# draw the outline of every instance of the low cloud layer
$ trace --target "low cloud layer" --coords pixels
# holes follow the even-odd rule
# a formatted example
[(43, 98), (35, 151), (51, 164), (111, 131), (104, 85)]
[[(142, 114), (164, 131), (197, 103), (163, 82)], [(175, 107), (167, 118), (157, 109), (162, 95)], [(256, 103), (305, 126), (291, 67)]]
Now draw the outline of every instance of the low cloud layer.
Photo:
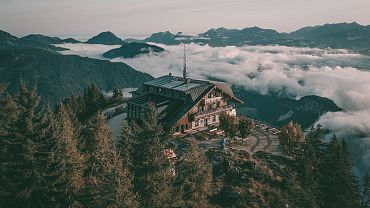
[[(221, 79), (238, 86), (264, 94), (273, 92), (282, 93), (295, 99), (307, 95), (316, 95), (330, 98), (339, 106), (345, 110), (344, 112), (328, 113), (320, 118), (319, 122), (325, 127), (337, 132), (341, 137), (346, 138), (350, 141), (350, 147), (358, 165), (370, 171), (370, 164), (369, 160), (370, 150), (361, 147), (370, 146), (370, 106), (370, 57), (345, 50), (299, 48), (280, 46), (272, 46), (214, 47), (193, 44), (185, 46), (188, 60), (189, 76), (206, 79), (210, 77)], [(136, 69), (150, 74), (154, 76), (161, 76), (170, 72), (176, 75), (181, 75), (183, 51), (182, 46), (169, 46), (157, 44), (167, 50), (163, 53), (158, 55), (143, 55), (133, 59), (124, 59), (118, 58), (111, 60), (117, 62), (123, 61)], [(68, 44), (61, 47), (71, 48), (71, 51), (65, 51), (64, 54), (74, 54), (96, 58), (101, 58), (104, 52), (117, 46), (109, 46), (78, 44)], [(363, 152), (356, 154), (360, 148)]]
[(78, 55), (84, 57), (88, 57), (98, 59), (103, 59), (102, 54), (103, 53), (109, 50), (120, 47), (120, 45), (110, 45), (92, 44), (88, 44), (80, 43), (78, 44), (69, 43), (65, 44), (57, 44), (55, 45), (63, 48), (70, 49), (60, 52), (65, 55)]

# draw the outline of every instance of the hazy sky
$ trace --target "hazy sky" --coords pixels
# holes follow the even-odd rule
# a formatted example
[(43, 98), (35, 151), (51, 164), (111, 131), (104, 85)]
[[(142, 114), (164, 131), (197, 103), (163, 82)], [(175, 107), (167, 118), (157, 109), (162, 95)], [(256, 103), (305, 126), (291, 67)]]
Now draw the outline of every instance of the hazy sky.
[(370, 0), (0, 0), (0, 30), (4, 30), (18, 36), (34, 33), (40, 33), (50, 35), (82, 37), (104, 31), (109, 30), (121, 36), (127, 36), (141, 34), (149, 34), (160, 31), (169, 30), (173, 32), (182, 31), (192, 33), (199, 33), (213, 27), (242, 28), (252, 26), (275, 29), (279, 31), (289, 32), (304, 26), (338, 22), (356, 22), (366, 25), (370, 25)]

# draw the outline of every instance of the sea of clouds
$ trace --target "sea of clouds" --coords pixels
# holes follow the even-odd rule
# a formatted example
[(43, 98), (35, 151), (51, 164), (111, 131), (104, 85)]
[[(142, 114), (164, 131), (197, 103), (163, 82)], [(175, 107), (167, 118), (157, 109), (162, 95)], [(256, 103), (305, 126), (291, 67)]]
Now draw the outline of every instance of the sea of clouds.
[[(342, 49), (301, 48), (280, 46), (249, 46), (237, 47), (233, 46), (221, 47), (211, 47), (207, 45), (189, 44), (186, 48), (188, 70), (190, 77), (205, 79), (210, 77), (220, 79), (235, 85), (264, 94), (275, 93), (280, 93), (297, 99), (307, 95), (316, 95), (332, 99), (339, 107), (343, 108), (344, 112), (328, 113), (322, 116), (318, 122), (327, 128), (335, 132), (339, 137), (347, 139), (355, 163), (360, 173), (365, 170), (370, 171), (370, 57)], [(181, 75), (183, 64), (183, 46), (171, 46), (155, 44), (166, 49), (166, 53), (142, 55), (132, 59), (117, 58), (110, 60), (116, 62), (124, 62), (136, 69), (147, 73), (155, 77), (164, 75), (170, 72), (175, 75)], [(87, 57), (103, 59), (102, 54), (107, 51), (120, 46), (112, 46), (81, 44), (64, 44), (59, 46), (71, 49), (61, 53), (66, 54), (74, 54)]]

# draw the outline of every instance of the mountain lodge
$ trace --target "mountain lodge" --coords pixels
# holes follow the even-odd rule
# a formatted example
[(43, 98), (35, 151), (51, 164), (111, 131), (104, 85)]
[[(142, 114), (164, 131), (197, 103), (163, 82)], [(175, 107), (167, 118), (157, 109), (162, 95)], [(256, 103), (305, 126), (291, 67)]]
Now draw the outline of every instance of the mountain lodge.
[(222, 82), (210, 81), (191, 79), (187, 77), (186, 58), (184, 54), (184, 64), (183, 77), (178, 77), (171, 74), (157, 78), (153, 80), (144, 83), (142, 86), (132, 93), (132, 100), (128, 101), (128, 110), (127, 115), (128, 119), (138, 120), (142, 119), (147, 108), (150, 102), (154, 103), (157, 109), (159, 117), (164, 127), (173, 130), (173, 132), (185, 132), (193, 130), (203, 130), (209, 126), (219, 126), (219, 114), (226, 113), (236, 117), (236, 104), (244, 103), (234, 96), (233, 92), (229, 84)]

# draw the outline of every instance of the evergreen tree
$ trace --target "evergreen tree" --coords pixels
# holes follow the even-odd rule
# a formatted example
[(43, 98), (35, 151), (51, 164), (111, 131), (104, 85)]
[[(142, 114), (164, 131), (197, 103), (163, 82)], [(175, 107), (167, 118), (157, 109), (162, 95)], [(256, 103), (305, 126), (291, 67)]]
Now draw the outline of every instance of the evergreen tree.
[[(1, 105), (0, 112), (0, 136), (4, 136), (9, 134), (9, 130), (10, 126), (9, 125), (18, 117), (19, 113), (17, 106), (13, 97), (6, 94), (7, 88), (8, 87), (4, 84), (0, 84), (0, 107)], [(3, 144), (2, 147), (4, 147)]]
[(321, 152), (323, 141), (323, 137), (321, 127), (320, 125), (317, 125), (316, 129), (312, 127), (305, 139), (305, 141), (302, 147), (302, 151), (298, 154), (297, 159), (297, 168), (301, 176), (303, 187), (306, 191), (307, 197), (311, 198), (311, 202), (315, 205), (314, 207), (318, 206), (318, 202), (320, 177), (320, 164), (323, 160), (322, 155), (322, 150)]
[(209, 207), (208, 198), (211, 194), (212, 172), (212, 168), (204, 155), (199, 149), (195, 143), (193, 142), (189, 148), (184, 154), (181, 158), (176, 169), (177, 176), (176, 179), (176, 185), (181, 196), (180, 207)]
[(354, 177), (352, 173), (352, 167), (350, 157), (344, 143), (340, 144), (337, 139), (335, 135), (334, 135), (328, 147), (325, 162), (323, 163), (321, 168), (322, 172), (320, 183), (320, 200), (322, 207), (336, 207), (340, 208), (355, 207), (360, 207), (358, 189)]
[(13, 155), (17, 154), (17, 152), (14, 152), (14, 149), (18, 149), (20, 145), (13, 144), (11, 143), (19, 140), (14, 138), (13, 130), (12, 128), (16, 121), (19, 116), (19, 111), (14, 98), (6, 94), (6, 85), (1, 83), (0, 88), (0, 125), (0, 187), (0, 207), (11, 207), (13, 198), (14, 191), (12, 190), (14, 177), (13, 179), (9, 173), (14, 165), (8, 163), (15, 163), (12, 160)]
[(301, 130), (300, 125), (296, 124), (292, 122), (289, 122), (287, 125), (281, 128), (281, 132), (279, 134), (279, 138), (280, 144), (283, 148), (284, 151), (288, 154), (295, 154), (299, 147), (299, 143), (304, 140), (304, 136)]
[(6, 162), (4, 166), (5, 172), (3, 176), (7, 182), (4, 185), (10, 194), (5, 203), (10, 207), (24, 207), (28, 206), (33, 207), (37, 201), (37, 197), (38, 185), (41, 183), (40, 178), (41, 178), (36, 169), (36, 162), (35, 153), (37, 150), (36, 141), (38, 134), (36, 126), (40, 122), (40, 118), (38, 106), (40, 100), (36, 93), (36, 90), (28, 90), (25, 82), (21, 81), (18, 94), (16, 95), (15, 100), (19, 111), (19, 115), (16, 120), (12, 125), (8, 135), (5, 139), (6, 146)]
[(73, 119), (73, 114), (66, 109), (62, 103), (58, 109), (54, 130), (56, 132), (55, 138), (58, 142), (59, 146), (55, 152), (59, 157), (60, 162), (62, 166), (63, 174), (63, 179), (65, 183), (64, 190), (63, 189), (65, 198), (60, 200), (65, 201), (65, 204), (69, 205), (78, 203), (78, 194), (84, 183), (83, 178), (84, 157), (83, 156), (78, 148), (79, 129), (74, 118)]
[(116, 88), (113, 90), (113, 94), (112, 99), (114, 103), (115, 101), (123, 99), (123, 94), (121, 90)]
[(65, 174), (66, 169), (65, 160), (70, 157), (60, 150), (63, 146), (61, 142), (58, 138), (58, 132), (55, 115), (51, 112), (49, 108), (43, 117), (40, 124), (41, 126), (40, 130), (41, 134), (38, 143), (38, 147), (34, 157), (37, 158), (37, 170), (41, 176), (40, 184), (38, 184), (40, 198), (44, 198), (44, 200), (40, 200), (35, 207), (63, 207), (70, 206), (73, 202), (69, 194), (68, 189), (70, 189), (68, 182), (70, 180), (69, 175)]
[(32, 90), (28, 90), (25, 82), (21, 81), (18, 93), (15, 97), (15, 102), (17, 106), (18, 115), (10, 124), (7, 130), (7, 134), (3, 136), (2, 140), (4, 152), (1, 170), (3, 183), (1, 192), (6, 196), (3, 202), (8, 207), (50, 207), (55, 201), (51, 193), (52, 191), (47, 189), (48, 175), (47, 167), (44, 163), (50, 157), (51, 152), (45, 150), (45, 146), (47, 145), (51, 121), (50, 114), (44, 116), (41, 108), (39, 105), (40, 99), (37, 94), (35, 86)]
[(254, 127), (254, 123), (253, 120), (245, 118), (246, 117), (241, 116), (239, 119), (238, 130), (239, 128), (240, 136), (244, 138), (250, 135)]
[(235, 117), (233, 116), (231, 116), (225, 113), (224, 113), (220, 115), (220, 127), (224, 132), (227, 138), (234, 139), (236, 135), (238, 126), (237, 126)]
[(363, 179), (363, 189), (361, 199), (361, 208), (370, 208), (370, 176), (366, 172), (364, 176)]
[(133, 146), (135, 135), (140, 131), (140, 127), (135, 124), (137, 123), (124, 121), (121, 128), (120, 137), (118, 138), (117, 145), (117, 150), (119, 153), (123, 161), (124, 166), (129, 168), (129, 170), (132, 170), (132, 156)]
[(85, 184), (83, 190), (83, 194), (82, 201), (84, 206), (89, 207), (137, 207), (136, 198), (131, 189), (131, 182), (127, 170), (123, 170), (123, 168), (117, 154), (115, 153), (110, 131), (109, 127), (106, 124), (106, 120), (104, 116), (99, 113), (91, 119), (90, 119), (83, 133), (84, 139), (84, 150), (86, 157), (85, 174), (84, 172), (85, 180)]
[(101, 109), (106, 103), (106, 101), (102, 93), (96, 85), (97, 84), (92, 84), (86, 89), (83, 95), (83, 98), (86, 109), (85, 115), (83, 116), (87, 116), (91, 115)]
[(172, 202), (171, 200), (173, 192), (172, 191), (172, 182), (173, 178), (172, 171), (172, 167), (168, 160), (164, 155), (164, 152), (167, 146), (168, 137), (158, 122), (157, 111), (154, 105), (150, 104), (148, 110), (145, 115), (144, 121), (141, 125), (141, 129), (135, 136), (132, 151), (132, 159), (134, 182), (135, 189), (139, 195), (141, 203), (143, 207), (170, 207)]

